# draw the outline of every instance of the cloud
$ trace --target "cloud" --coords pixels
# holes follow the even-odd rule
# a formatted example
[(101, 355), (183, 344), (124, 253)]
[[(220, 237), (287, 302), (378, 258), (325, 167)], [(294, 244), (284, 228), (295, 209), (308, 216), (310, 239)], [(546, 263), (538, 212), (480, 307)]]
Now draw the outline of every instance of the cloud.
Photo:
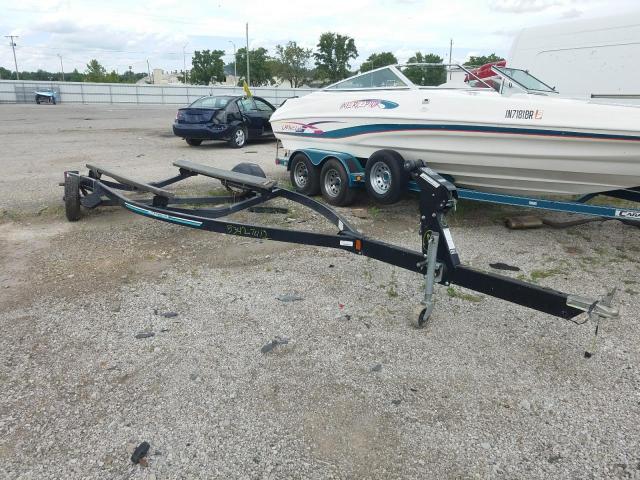
[(561, 14), (561, 18), (566, 19), (571, 19), (576, 18), (581, 16), (583, 12), (580, 10), (574, 8), (569, 10), (565, 11)]
[[(439, 3), (435, 9), (433, 0), (395, 0), (384, 2), (369, 0), (323, 0), (321, 9), (293, 7), (290, 0), (270, 0), (269, 8), (265, 8), (264, 0), (246, 0), (239, 2), (228, 0), (142, 0), (135, 2), (127, 0), (21, 0), (19, 5), (7, 7), (11, 15), (1, 15), (6, 35), (12, 31), (20, 35), (18, 61), (26, 69), (40, 68), (54, 70), (60, 66), (55, 53), (65, 55), (65, 69), (77, 65), (80, 70), (92, 58), (96, 58), (108, 68), (125, 68), (129, 65), (146, 70), (147, 57), (153, 66), (169, 69), (182, 68), (184, 44), (188, 43), (187, 56), (195, 50), (222, 49), (229, 53), (233, 51), (229, 39), (239, 48), (244, 47), (245, 22), (249, 22), (250, 48), (265, 47), (273, 55), (275, 45), (293, 40), (303, 47), (314, 49), (321, 33), (329, 30), (354, 37), (360, 56), (351, 63), (355, 68), (373, 52), (392, 51), (402, 63), (417, 51), (435, 53), (448, 59), (450, 37), (454, 39), (454, 58), (463, 59), (472, 50), (479, 54), (497, 53), (505, 55), (511, 44), (510, 38), (522, 28), (556, 22), (561, 18), (592, 17), (611, 12), (610, 0), (454, 0)], [(13, 65), (11, 48), (0, 48), (0, 66)], [(637, 8), (637, 0), (616, 0), (616, 9)]]
[(36, 31), (62, 34), (73, 33), (81, 31), (81, 27), (73, 20), (66, 18), (46, 18), (46, 19), (35, 24), (32, 28), (32, 30)]
[(540, 12), (548, 9), (552, 7), (563, 5), (563, 2), (559, 0), (492, 0), (489, 5), (492, 10), (507, 13), (517, 13)]

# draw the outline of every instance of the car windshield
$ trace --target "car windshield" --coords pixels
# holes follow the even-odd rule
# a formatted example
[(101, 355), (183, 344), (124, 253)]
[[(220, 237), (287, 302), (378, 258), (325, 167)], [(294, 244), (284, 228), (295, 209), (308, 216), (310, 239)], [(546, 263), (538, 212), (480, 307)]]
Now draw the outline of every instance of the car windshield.
[(377, 88), (390, 88), (407, 87), (407, 84), (401, 79), (389, 68), (381, 69), (361, 74), (332, 85), (326, 89), (337, 90), (341, 89), (346, 90), (354, 89)]
[(555, 92), (555, 90), (548, 85), (544, 83), (524, 70), (504, 67), (494, 67), (494, 69), (502, 74), (507, 78), (518, 84), (527, 90), (546, 92)]
[(229, 102), (233, 97), (220, 96), (222, 97), (210, 97), (203, 97), (193, 102), (190, 106), (190, 108), (214, 108), (216, 109), (225, 108)]

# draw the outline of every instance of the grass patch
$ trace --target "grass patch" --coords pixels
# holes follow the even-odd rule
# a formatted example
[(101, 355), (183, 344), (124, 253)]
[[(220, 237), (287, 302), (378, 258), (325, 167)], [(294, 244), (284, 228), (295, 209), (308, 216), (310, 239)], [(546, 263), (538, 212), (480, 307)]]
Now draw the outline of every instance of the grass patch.
[(476, 295), (466, 293), (455, 290), (455, 288), (450, 285), (447, 289), (447, 295), (452, 298), (458, 298), (462, 300), (477, 303), (482, 301), (483, 297)]
[(218, 188), (216, 189), (209, 190), (206, 192), (208, 197), (209, 196), (213, 196), (211, 197), (222, 196), (231, 196), (232, 194), (227, 189), (223, 188)]
[(286, 179), (278, 180), (278, 186), (284, 189), (291, 191), (295, 191), (294, 185), (291, 183), (290, 179)]
[(530, 275), (531, 282), (537, 282), (538, 280), (546, 278), (557, 275), (564, 274), (565, 272), (559, 269), (555, 268), (550, 268), (552, 269), (547, 269), (533, 270)]
[(380, 208), (379, 208), (376, 206), (371, 206), (370, 208), (369, 206), (368, 212), (372, 219), (374, 219), (374, 220), (379, 216), (380, 212)]
[(398, 293), (395, 287), (395, 285), (391, 284), (387, 289), (387, 296), (388, 294), (389, 298), (393, 298), (398, 297)]

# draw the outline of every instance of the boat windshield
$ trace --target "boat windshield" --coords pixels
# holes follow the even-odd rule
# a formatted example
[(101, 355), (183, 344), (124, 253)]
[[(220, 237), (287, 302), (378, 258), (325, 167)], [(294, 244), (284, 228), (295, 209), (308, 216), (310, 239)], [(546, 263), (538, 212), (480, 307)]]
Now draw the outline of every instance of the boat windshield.
[(380, 69), (364, 73), (347, 79), (329, 86), (325, 89), (332, 90), (349, 90), (353, 89), (382, 88), (406, 88), (409, 86), (400, 77), (389, 68)]
[(528, 91), (551, 93), (557, 93), (555, 89), (546, 84), (524, 70), (504, 67), (493, 66), (492, 68), (497, 72), (509, 80), (514, 82), (523, 88)]

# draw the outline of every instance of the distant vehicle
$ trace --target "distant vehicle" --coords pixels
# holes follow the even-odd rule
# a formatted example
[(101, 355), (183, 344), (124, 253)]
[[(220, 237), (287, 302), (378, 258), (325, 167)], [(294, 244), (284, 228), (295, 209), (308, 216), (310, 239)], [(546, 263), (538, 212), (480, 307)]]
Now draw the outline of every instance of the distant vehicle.
[(554, 86), (562, 97), (585, 99), (601, 103), (615, 103), (640, 104), (640, 86), (638, 79), (640, 68), (638, 61), (640, 54), (640, 10), (615, 16), (567, 21), (549, 25), (526, 28), (519, 33), (514, 40), (506, 63), (511, 67), (527, 69)]
[(52, 104), (57, 104), (56, 93), (54, 90), (48, 89), (46, 90), (35, 91), (35, 99), (37, 104), (45, 103)]
[(275, 111), (275, 107), (265, 100), (259, 97), (227, 96), (205, 96), (197, 100), (187, 107), (178, 110), (173, 127), (174, 134), (185, 139), (190, 146), (198, 146), (205, 140), (226, 140), (232, 148), (240, 148), (244, 146), (247, 140), (274, 137), (270, 122), (271, 115)]

